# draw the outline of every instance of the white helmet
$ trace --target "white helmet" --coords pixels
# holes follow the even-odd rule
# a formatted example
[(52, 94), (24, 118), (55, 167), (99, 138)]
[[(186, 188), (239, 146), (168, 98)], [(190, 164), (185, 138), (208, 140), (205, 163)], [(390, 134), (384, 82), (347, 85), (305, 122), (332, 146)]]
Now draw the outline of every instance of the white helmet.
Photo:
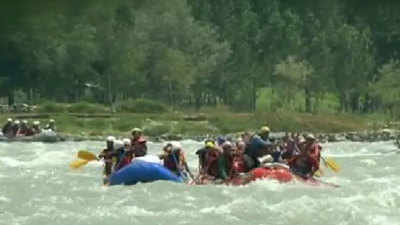
[(18, 121), (17, 119), (14, 123), (17, 125), (21, 124), (20, 123), (19, 119)]
[(170, 143), (174, 149), (182, 149), (182, 146), (180, 142), (176, 141), (171, 141)]
[(122, 140), (124, 145), (131, 145), (131, 140), (127, 138), (125, 138)]
[(55, 120), (54, 119), (50, 119), (49, 122), (50, 123), (55, 123)]
[(124, 147), (124, 143), (120, 140), (116, 140), (115, 142), (114, 140), (114, 149), (118, 150), (119, 149)]
[(22, 123), (24, 124), (28, 124), (28, 121), (27, 120), (23, 120)]
[(222, 148), (231, 147), (233, 147), (232, 143), (229, 141), (225, 141), (222, 146)]
[(11, 123), (12, 121), (13, 123), (13, 119), (12, 118), (8, 118), (8, 120), (7, 121)]
[(116, 138), (113, 136), (108, 136), (106, 140), (108, 142), (115, 142)]
[(33, 125), (40, 125), (40, 121), (34, 121)]

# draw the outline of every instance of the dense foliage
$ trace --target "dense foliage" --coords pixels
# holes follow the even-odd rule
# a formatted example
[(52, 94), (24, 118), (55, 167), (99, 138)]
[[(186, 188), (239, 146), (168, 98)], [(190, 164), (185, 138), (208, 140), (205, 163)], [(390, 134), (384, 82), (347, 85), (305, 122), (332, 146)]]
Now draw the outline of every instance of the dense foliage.
[[(385, 109), (394, 114), (400, 102), (399, 78), (400, 20), (400, 3), (386, 1), (336, 0), (323, 1), (269, 0), (114, 0), (57, 1), (43, 0), (30, 1), (14, 0), (4, 0), (0, 12), (0, 96), (6, 96), (12, 105), (16, 91), (25, 93), (31, 102), (47, 100), (62, 102), (90, 101), (95, 103), (110, 104), (138, 99), (151, 99), (176, 107), (198, 107), (224, 104), (236, 109), (251, 111), (265, 107), (259, 102), (267, 102), (270, 109), (288, 108), (300, 111), (317, 112), (322, 103), (328, 99), (338, 102), (329, 107), (334, 111), (361, 112), (365, 113)], [(300, 101), (302, 106), (291, 107)]]

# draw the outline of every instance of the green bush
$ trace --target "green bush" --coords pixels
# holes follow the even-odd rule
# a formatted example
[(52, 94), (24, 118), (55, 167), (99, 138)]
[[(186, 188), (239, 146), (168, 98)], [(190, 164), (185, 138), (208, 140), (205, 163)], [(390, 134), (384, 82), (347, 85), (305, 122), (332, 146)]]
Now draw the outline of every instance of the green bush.
[(137, 99), (133, 100), (132, 98), (121, 103), (118, 109), (121, 112), (142, 113), (158, 113), (167, 112), (169, 108), (165, 105), (159, 102), (146, 99)]
[(40, 113), (59, 113), (66, 112), (67, 108), (67, 106), (66, 105), (52, 102), (44, 102), (39, 106), (38, 111)]
[(106, 113), (110, 111), (105, 106), (98, 104), (83, 102), (79, 102), (81, 103), (76, 103), (71, 105), (68, 109), (68, 112), (75, 113)]

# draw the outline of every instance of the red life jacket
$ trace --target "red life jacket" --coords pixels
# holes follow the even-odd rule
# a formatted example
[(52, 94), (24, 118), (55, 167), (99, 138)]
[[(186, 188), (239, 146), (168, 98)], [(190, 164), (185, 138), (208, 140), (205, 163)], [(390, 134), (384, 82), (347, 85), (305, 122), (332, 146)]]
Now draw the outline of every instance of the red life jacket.
[(288, 163), (290, 167), (296, 167), (300, 160), (303, 161), (300, 163), (304, 163), (308, 164), (309, 168), (311, 168), (312, 173), (318, 170), (319, 169), (320, 159), (320, 150), (323, 148), (317, 143), (313, 143), (311, 144), (307, 144), (303, 147), (305, 152), (295, 156), (291, 159)]
[(164, 167), (165, 167), (174, 172), (178, 172), (177, 163), (179, 166), (180, 155), (180, 151), (177, 151), (170, 154), (164, 158)]
[(235, 174), (248, 172), (248, 169), (243, 156), (237, 156), (233, 158), (232, 173)]

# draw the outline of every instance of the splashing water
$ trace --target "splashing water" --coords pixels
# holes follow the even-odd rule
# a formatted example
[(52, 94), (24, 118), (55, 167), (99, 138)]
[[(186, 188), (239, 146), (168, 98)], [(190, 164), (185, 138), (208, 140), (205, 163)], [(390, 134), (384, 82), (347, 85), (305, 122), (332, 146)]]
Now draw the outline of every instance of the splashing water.
[[(95, 142), (84, 142), (78, 143), (67, 142), (55, 144), (29, 143), (0, 143), (0, 224), (19, 225), (94, 224), (98, 225), (115, 224), (272, 224), (292, 224), (379, 225), (400, 225), (400, 167), (399, 162), (400, 156), (391, 142), (371, 143), (337, 143), (324, 145), (323, 155), (332, 157), (341, 165), (342, 171), (335, 175), (326, 168), (324, 180), (341, 185), (340, 189), (313, 187), (298, 183), (282, 184), (265, 180), (238, 187), (224, 186), (190, 186), (167, 182), (159, 182), (129, 186), (102, 187), (101, 178), (102, 166), (101, 162), (92, 162), (79, 171), (71, 171), (68, 165), (75, 157), (77, 150), (88, 149), (96, 153), (103, 147), (103, 143)], [(197, 159), (194, 153), (202, 144), (190, 140), (183, 143), (192, 171), (197, 169)], [(162, 146), (158, 143), (149, 143), (149, 149), (152, 154), (158, 153)]]

